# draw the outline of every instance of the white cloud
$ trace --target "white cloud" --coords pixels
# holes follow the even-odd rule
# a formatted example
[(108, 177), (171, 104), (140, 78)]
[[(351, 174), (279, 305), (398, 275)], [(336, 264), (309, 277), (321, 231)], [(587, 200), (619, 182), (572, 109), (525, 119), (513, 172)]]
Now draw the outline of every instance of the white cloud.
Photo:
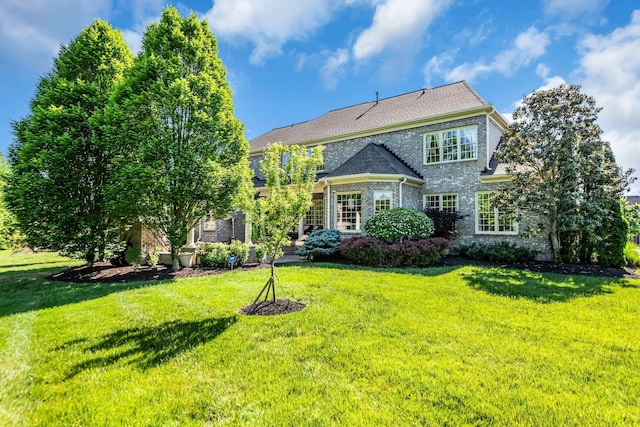
[(142, 44), (142, 40), (143, 36), (141, 32), (130, 30), (121, 30), (122, 35), (124, 40), (127, 44), (134, 55), (135, 55), (141, 50)]
[(364, 30), (358, 37), (353, 47), (353, 55), (356, 60), (362, 60), (376, 55), (388, 49), (397, 50), (408, 50), (420, 43), (423, 34), (435, 18), (448, 7), (450, 0), (387, 0), (376, 5), (376, 10), (371, 27)]
[[(604, 139), (610, 141), (619, 164), (625, 168), (640, 170), (640, 150), (637, 145), (640, 140), (640, 129), (637, 122), (640, 117), (640, 49), (640, 9), (632, 13), (631, 24), (616, 29), (608, 35), (589, 35), (582, 40), (581, 49), (580, 73), (583, 77), (582, 82), (584, 92), (594, 97), (598, 105), (603, 108), (599, 115), (599, 122), (604, 131)], [(640, 183), (635, 183), (634, 192), (640, 194)]]
[(563, 77), (557, 75), (549, 76), (551, 69), (545, 64), (541, 63), (537, 65), (536, 72), (537, 75), (544, 79), (545, 83), (536, 90), (546, 90), (560, 86), (567, 83)]
[(329, 21), (332, 13), (337, 7), (346, 3), (335, 0), (331, 1), (323, 0), (217, 0), (212, 7), (204, 16), (208, 21), (210, 26), (217, 36), (232, 39), (250, 40), (255, 46), (250, 58), (251, 63), (262, 64), (265, 59), (282, 54), (282, 45), (291, 40), (303, 40)]
[(565, 19), (571, 19), (587, 13), (599, 12), (608, 2), (608, 0), (544, 0), (544, 10), (547, 15), (558, 16), (562, 17)]
[(339, 49), (330, 54), (324, 65), (320, 70), (320, 74), (324, 87), (332, 90), (336, 87), (338, 79), (338, 75), (342, 73), (344, 66), (349, 62), (349, 53), (347, 49)]
[(516, 37), (512, 47), (495, 55), (492, 61), (486, 62), (482, 60), (471, 64), (467, 63), (462, 64), (445, 73), (445, 78), (448, 82), (463, 80), (471, 81), (481, 75), (487, 74), (491, 72), (498, 72), (504, 75), (511, 75), (519, 69), (530, 64), (534, 60), (542, 56), (546, 52), (546, 48), (550, 42), (549, 36), (545, 32), (540, 32), (532, 26)]
[(440, 76), (446, 73), (446, 71), (453, 62), (456, 54), (455, 50), (449, 51), (439, 55), (434, 56), (427, 62), (423, 68), (423, 73), (426, 87), (432, 87), (432, 81), (434, 77)]
[(32, 69), (40, 72), (50, 67), (52, 58), (57, 55), (60, 45), (66, 45), (85, 27), (91, 24), (96, 17), (108, 18), (112, 0), (60, 0), (53, 2), (46, 0), (1, 0), (0, 5), (0, 55), (20, 64), (25, 64)]

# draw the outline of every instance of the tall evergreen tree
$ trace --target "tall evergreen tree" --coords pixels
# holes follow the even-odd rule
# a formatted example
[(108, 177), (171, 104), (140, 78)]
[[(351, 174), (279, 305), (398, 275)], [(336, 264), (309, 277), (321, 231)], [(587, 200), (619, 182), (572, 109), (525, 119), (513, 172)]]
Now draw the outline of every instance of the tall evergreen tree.
[(30, 105), (30, 116), (13, 124), (15, 140), (10, 149), (11, 176), (7, 190), (7, 202), (27, 236), (30, 245), (65, 251), (82, 256), (90, 264), (97, 258), (103, 258), (106, 244), (119, 235), (118, 223), (109, 212), (104, 193), (110, 161), (104, 137), (96, 118), (102, 115), (115, 86), (121, 81), (126, 69), (131, 65), (133, 58), (119, 31), (113, 29), (105, 22), (97, 20), (67, 46), (62, 46), (50, 73), (41, 79)]
[(6, 162), (0, 152), (0, 249), (16, 249), (26, 245), (26, 240), (20, 229), (19, 229), (17, 220), (14, 214), (7, 208), (4, 195), (7, 182), (10, 176), (10, 167), (7, 161)]
[(219, 58), (216, 38), (205, 21), (199, 21), (194, 14), (182, 19), (176, 9), (169, 7), (163, 11), (160, 22), (150, 24), (143, 38), (142, 49), (125, 81), (112, 100), (105, 129), (115, 140), (115, 145), (123, 148), (116, 156), (117, 167), (114, 171), (114, 184), (111, 189), (114, 205), (124, 218), (138, 219), (150, 228), (161, 231), (170, 241), (173, 269), (179, 269), (178, 249), (185, 244), (187, 233), (208, 212), (219, 218), (228, 214), (238, 203), (239, 196), (246, 196), (250, 187), (250, 171), (248, 167), (248, 143), (244, 137), (242, 124), (234, 116), (232, 98), (224, 66)]
[(555, 261), (589, 261), (597, 256), (596, 250), (602, 240), (609, 238), (601, 227), (614, 213), (614, 207), (628, 185), (631, 172), (622, 173), (617, 165), (609, 144), (601, 139), (602, 130), (596, 123), (598, 111), (595, 99), (582, 93), (579, 85), (562, 86), (556, 88), (537, 91), (524, 98), (522, 104), (513, 113), (514, 121), (504, 135), (495, 157), (507, 165), (507, 170), (512, 178), (511, 182), (499, 190), (496, 200), (500, 205), (514, 209), (519, 220), (527, 216), (530, 220), (528, 232), (534, 234), (543, 231), (548, 233)]

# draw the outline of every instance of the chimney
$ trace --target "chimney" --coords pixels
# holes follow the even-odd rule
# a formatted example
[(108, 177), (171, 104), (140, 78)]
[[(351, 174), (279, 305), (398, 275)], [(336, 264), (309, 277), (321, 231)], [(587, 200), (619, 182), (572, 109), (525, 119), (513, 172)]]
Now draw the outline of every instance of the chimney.
[(379, 99), (379, 91), (377, 91), (375, 92), (376, 96), (376, 104), (378, 103)]

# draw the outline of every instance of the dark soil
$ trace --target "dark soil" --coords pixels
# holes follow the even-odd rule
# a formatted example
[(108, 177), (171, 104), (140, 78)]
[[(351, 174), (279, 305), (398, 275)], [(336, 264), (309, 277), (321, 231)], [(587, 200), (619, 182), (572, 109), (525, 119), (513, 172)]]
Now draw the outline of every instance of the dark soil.
[(545, 273), (550, 273), (570, 275), (581, 275), (616, 278), (640, 278), (635, 269), (629, 267), (619, 268), (610, 268), (597, 265), (565, 264), (557, 264), (550, 262), (537, 261), (525, 263), (491, 263), (472, 260), (465, 258), (448, 256), (441, 259), (435, 266), (458, 266), (471, 265), (494, 266)]
[[(118, 283), (138, 281), (164, 280), (221, 274), (231, 271), (227, 268), (213, 268), (197, 266), (183, 268), (175, 273), (169, 266), (159, 265), (154, 267), (142, 266), (135, 268), (131, 266), (114, 266), (107, 262), (102, 263), (96, 263), (90, 268), (86, 266), (74, 267), (52, 275), (51, 279), (67, 282), (76, 283)], [(268, 267), (263, 264), (248, 264), (233, 270), (250, 270)]]
[(252, 304), (245, 306), (239, 312), (246, 315), (276, 315), (290, 313), (300, 311), (304, 309), (306, 305), (298, 301), (285, 299), (285, 300), (278, 299), (277, 301), (269, 300), (256, 303), (255, 311)]

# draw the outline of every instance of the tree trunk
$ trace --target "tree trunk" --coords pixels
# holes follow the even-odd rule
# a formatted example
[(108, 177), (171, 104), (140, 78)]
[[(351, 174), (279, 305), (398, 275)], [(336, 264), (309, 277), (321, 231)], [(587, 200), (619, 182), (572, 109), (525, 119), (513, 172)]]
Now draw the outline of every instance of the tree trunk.
[(179, 271), (180, 269), (179, 258), (178, 253), (179, 255), (179, 248), (172, 244), (171, 247), (171, 251), (172, 267), (173, 271)]
[(271, 276), (270, 280), (272, 285), (273, 300), (275, 303), (276, 299), (276, 295), (275, 278), (275, 260), (272, 259), (270, 264), (271, 268)]
[(557, 221), (554, 216), (550, 222), (550, 229), (549, 236), (551, 244), (553, 255), (553, 260), (555, 263), (559, 262), (560, 248), (560, 241), (557, 229)]
[(86, 252), (85, 257), (86, 262), (87, 260), (87, 266), (88, 268), (92, 268), (95, 258), (95, 252), (92, 248), (92, 250)]

